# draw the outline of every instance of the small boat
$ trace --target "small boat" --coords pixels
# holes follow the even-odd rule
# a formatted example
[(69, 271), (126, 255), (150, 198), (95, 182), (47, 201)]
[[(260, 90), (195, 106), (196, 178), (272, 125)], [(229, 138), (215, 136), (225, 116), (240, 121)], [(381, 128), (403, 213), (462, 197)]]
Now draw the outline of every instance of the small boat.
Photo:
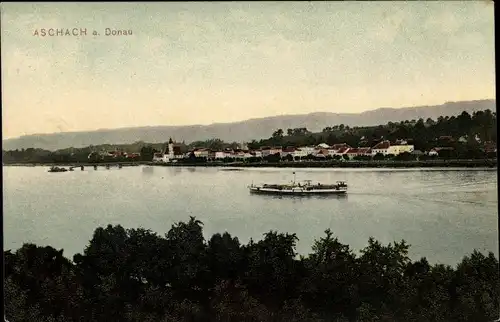
[(285, 195), (343, 195), (347, 193), (347, 184), (343, 181), (338, 181), (334, 184), (325, 184), (317, 183), (313, 184), (311, 180), (306, 180), (297, 183), (295, 180), (289, 184), (271, 184), (255, 185), (253, 184), (248, 187), (251, 193), (262, 194)]
[(64, 172), (69, 171), (65, 168), (62, 168), (54, 166), (53, 166), (47, 171), (50, 172)]

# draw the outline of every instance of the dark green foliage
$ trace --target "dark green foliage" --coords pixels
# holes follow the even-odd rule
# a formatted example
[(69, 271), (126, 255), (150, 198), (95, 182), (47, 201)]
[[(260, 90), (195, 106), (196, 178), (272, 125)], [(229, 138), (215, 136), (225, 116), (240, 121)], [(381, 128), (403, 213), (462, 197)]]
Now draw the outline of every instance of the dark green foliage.
[(409, 245), (402, 241), (384, 245), (371, 238), (358, 255), (334, 237), (332, 231), (326, 230), (325, 236), (314, 242), (310, 256), (297, 258), (295, 247), (297, 240), (296, 234), (283, 234), (273, 231), (265, 234), (262, 240), (243, 245), (228, 233), (215, 234), (206, 242), (203, 236), (202, 223), (191, 216), (189, 221), (175, 224), (163, 237), (146, 229), (125, 229), (119, 225), (96, 229), (92, 238), (82, 254), (74, 255), (74, 263), (63, 257), (62, 250), (26, 244), (14, 253), (5, 250), (5, 276), (4, 283), (6, 316), (11, 322), (26, 321), (233, 321), (312, 321), (493, 321), (499, 312), (499, 278), (498, 261), (491, 252), (486, 256), (476, 251), (462, 260), (455, 269), (449, 266), (429, 264), (425, 258), (412, 262), (408, 256)]
[[(264, 146), (295, 146), (316, 145), (322, 143), (332, 144), (339, 143), (346, 143), (353, 147), (363, 146), (372, 147), (383, 138), (392, 142), (398, 139), (413, 139), (409, 143), (414, 145), (415, 149), (425, 151), (437, 146), (450, 146), (456, 148), (463, 147), (456, 140), (462, 136), (468, 136), (469, 140), (468, 148), (473, 150), (474, 154), (480, 152), (479, 145), (473, 140), (476, 133), (482, 142), (489, 141), (496, 141), (496, 113), (489, 110), (475, 112), (472, 116), (465, 111), (456, 117), (454, 116), (439, 117), (436, 122), (429, 118), (425, 123), (423, 119), (408, 121), (402, 121), (398, 123), (389, 122), (385, 125), (366, 127), (350, 127), (343, 124), (325, 128), (319, 133), (311, 133), (304, 128), (300, 129), (286, 129), (286, 136), (281, 128), (276, 130), (270, 138), (258, 141), (254, 141), (248, 146), (255, 149)], [(455, 138), (454, 142), (435, 140), (442, 136), (451, 136)]]

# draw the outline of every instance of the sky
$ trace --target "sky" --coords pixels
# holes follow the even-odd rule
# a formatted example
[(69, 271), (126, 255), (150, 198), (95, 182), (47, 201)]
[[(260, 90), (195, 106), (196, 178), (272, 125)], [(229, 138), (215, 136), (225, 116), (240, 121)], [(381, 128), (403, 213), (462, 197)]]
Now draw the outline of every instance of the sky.
[[(382, 107), (402, 107), (440, 104), (454, 100), (495, 99), (494, 31), (494, 5), (489, 1), (342, 2), (198, 2), (112, 3), (1, 3), (2, 114), (4, 138), (33, 134), (141, 126), (205, 124), (231, 122), (267, 116), (316, 112), (357, 113)], [(42, 29), (61, 29), (86, 28), (87, 35), (69, 36), (41, 36)], [(105, 36), (106, 28), (131, 31), (131, 36)]]

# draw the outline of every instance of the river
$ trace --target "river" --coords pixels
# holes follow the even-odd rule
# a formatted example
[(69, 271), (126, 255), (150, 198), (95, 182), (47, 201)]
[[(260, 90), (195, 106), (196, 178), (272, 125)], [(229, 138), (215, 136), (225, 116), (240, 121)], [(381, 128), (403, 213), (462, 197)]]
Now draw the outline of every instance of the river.
[[(119, 223), (126, 228), (144, 227), (162, 234), (166, 233), (174, 222), (185, 221), (194, 215), (204, 223), (204, 233), (207, 238), (214, 233), (227, 231), (244, 243), (251, 238), (257, 240), (270, 230), (296, 233), (299, 239), (297, 250), (301, 255), (309, 253), (314, 240), (323, 236), (325, 229), (330, 228), (342, 243), (348, 244), (355, 252), (366, 246), (370, 235), (384, 244), (404, 239), (411, 245), (410, 255), (414, 260), (424, 256), (432, 263), (455, 264), (474, 249), (484, 252), (492, 251), (498, 256), (498, 228), (497, 169), (322, 169), (246, 168), (239, 171), (223, 171), (219, 168), (139, 167), (85, 169), (62, 173), (47, 173), (47, 167), (4, 167), (4, 249), (17, 249), (25, 242), (63, 248), (65, 256), (70, 257), (84, 249), (96, 227)], [(252, 183), (292, 181), (295, 170), (297, 180), (309, 179), (324, 182), (347, 181), (349, 188), (348, 197), (308, 197), (302, 198), (250, 195), (246, 186)]]

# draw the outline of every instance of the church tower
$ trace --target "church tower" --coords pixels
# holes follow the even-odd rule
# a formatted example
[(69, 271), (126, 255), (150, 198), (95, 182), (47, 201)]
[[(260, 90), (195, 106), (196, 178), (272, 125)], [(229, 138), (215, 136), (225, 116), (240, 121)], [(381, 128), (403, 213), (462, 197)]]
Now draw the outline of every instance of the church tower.
[(170, 138), (168, 144), (168, 155), (169, 159), (174, 159), (174, 144), (172, 138)]

